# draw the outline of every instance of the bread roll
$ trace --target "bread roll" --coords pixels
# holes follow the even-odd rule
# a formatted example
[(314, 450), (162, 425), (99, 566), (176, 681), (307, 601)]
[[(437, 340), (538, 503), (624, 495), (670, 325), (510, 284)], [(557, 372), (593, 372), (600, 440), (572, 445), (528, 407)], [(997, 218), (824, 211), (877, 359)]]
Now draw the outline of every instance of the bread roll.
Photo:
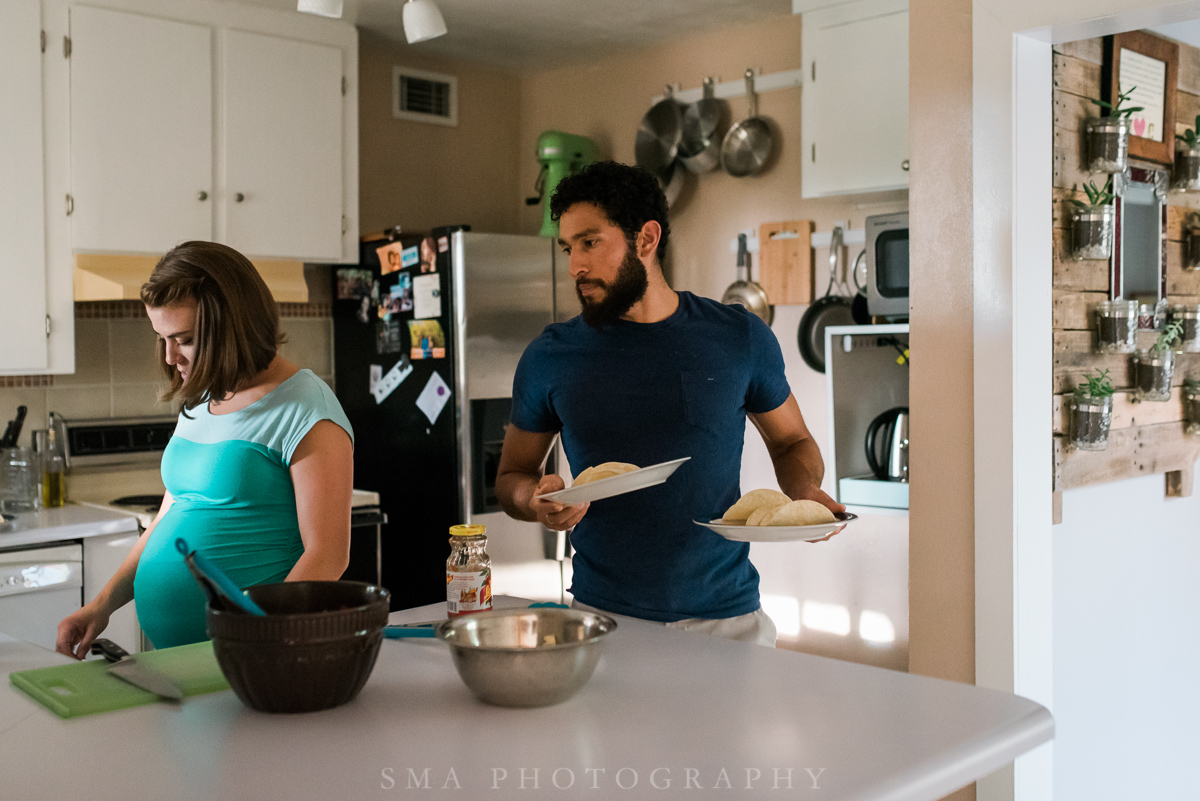
[(836, 518), (828, 508), (818, 502), (810, 500), (796, 500), (775, 508), (766, 516), (760, 525), (781, 526), (801, 526), (816, 525), (836, 522)]
[(789, 503), (790, 499), (787, 495), (779, 491), (771, 489), (756, 489), (745, 494), (732, 506), (725, 512), (722, 518), (725, 522), (739, 522), (746, 521), (755, 510), (763, 506), (774, 506)]

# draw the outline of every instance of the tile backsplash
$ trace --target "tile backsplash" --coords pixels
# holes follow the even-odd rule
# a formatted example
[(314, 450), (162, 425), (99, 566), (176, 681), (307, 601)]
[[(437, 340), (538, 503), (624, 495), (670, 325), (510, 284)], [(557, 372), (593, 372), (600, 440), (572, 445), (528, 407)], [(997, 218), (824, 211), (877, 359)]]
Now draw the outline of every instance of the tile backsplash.
[[(49, 410), (69, 419), (171, 415), (175, 410), (156, 399), (163, 383), (156, 356), (155, 335), (147, 317), (118, 314), (93, 316), (95, 309), (85, 314), (78, 313), (75, 322), (76, 372), (70, 375), (11, 377), (0, 384), (0, 427), (15, 415), (18, 405), (28, 406), (26, 423), (19, 445), (29, 446), (32, 429), (45, 427)], [(334, 370), (332, 354), (332, 321), (327, 310), (317, 307), (317, 316), (291, 316), (298, 311), (282, 308), (281, 326), (288, 340), (280, 349), (284, 357), (314, 372), (332, 387)]]

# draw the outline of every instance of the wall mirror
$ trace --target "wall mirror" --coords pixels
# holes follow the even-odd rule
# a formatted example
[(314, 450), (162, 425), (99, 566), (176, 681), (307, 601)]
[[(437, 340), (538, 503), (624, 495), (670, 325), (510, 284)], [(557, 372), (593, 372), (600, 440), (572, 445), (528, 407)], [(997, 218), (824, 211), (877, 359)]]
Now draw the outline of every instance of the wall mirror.
[(1167, 170), (1131, 167), (1123, 174), (1114, 176), (1115, 211), (1114, 222), (1114, 238), (1110, 267), (1110, 297), (1114, 300), (1135, 300), (1143, 304), (1155, 305), (1166, 299)]

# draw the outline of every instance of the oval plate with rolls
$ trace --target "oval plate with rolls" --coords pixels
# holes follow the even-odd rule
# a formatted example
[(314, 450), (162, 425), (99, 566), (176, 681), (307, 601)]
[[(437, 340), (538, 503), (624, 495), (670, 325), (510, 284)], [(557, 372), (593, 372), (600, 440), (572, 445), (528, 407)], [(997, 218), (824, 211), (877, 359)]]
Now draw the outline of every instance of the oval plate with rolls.
[(741, 542), (781, 542), (810, 541), (823, 539), (840, 528), (857, 519), (857, 515), (847, 512), (835, 513), (835, 522), (804, 526), (748, 526), (743, 523), (728, 523), (719, 518), (708, 522), (696, 520), (696, 524), (714, 531), (729, 540)]

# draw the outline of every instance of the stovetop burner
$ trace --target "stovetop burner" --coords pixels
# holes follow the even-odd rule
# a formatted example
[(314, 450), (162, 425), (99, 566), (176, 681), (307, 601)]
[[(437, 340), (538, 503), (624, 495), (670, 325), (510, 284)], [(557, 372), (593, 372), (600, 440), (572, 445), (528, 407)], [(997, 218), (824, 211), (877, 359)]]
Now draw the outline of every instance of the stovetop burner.
[(164, 499), (164, 495), (147, 495), (134, 495), (121, 497), (111, 501), (111, 505), (120, 506), (147, 507), (160, 507)]

